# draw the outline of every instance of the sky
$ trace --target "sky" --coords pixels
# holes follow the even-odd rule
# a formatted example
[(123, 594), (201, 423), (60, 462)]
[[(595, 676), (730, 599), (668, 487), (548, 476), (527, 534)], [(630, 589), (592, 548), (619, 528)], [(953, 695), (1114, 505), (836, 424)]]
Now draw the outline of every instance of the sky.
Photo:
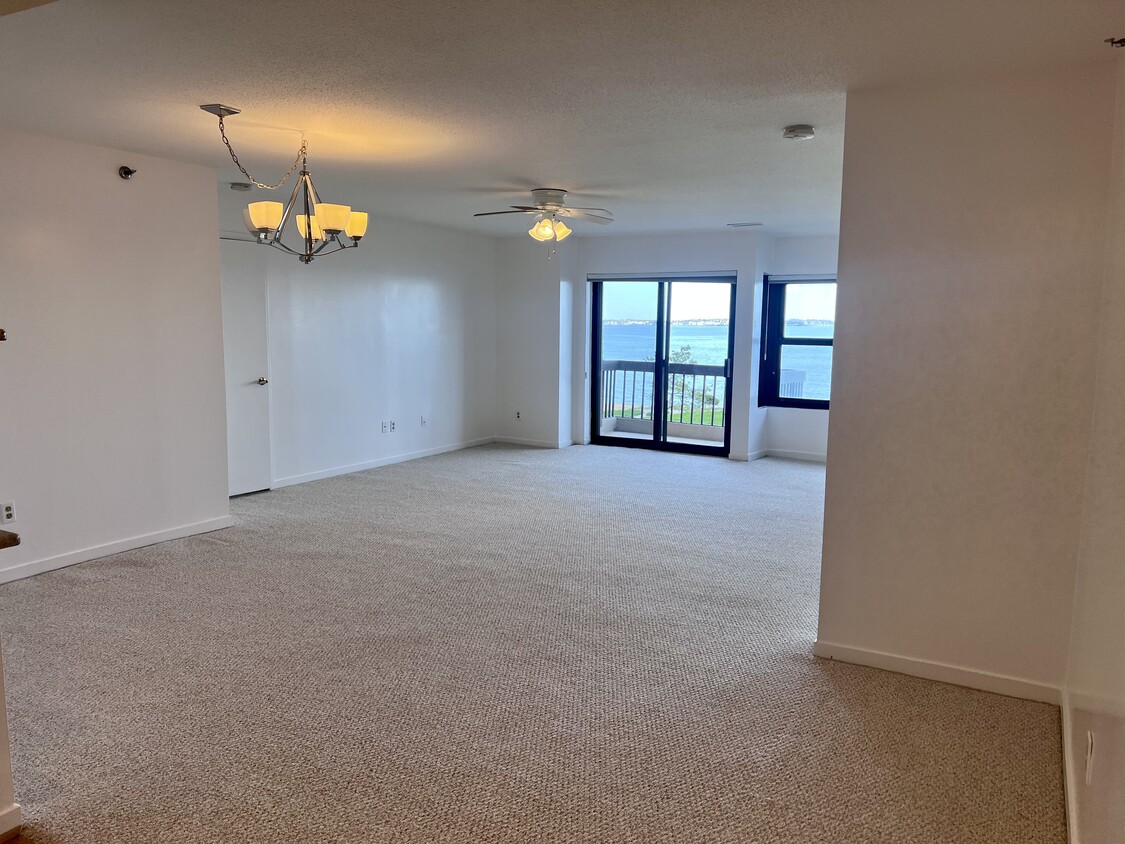
[[(689, 282), (672, 282), (672, 320), (712, 319), (728, 319), (730, 311), (730, 285), (725, 283)], [(658, 282), (604, 282), (603, 287), (603, 317), (607, 320), (656, 320)]]
[(802, 284), (788, 284), (785, 296), (785, 319), (813, 319), (834, 321), (836, 298), (836, 285), (832, 283), (826, 284), (806, 283)]
[[(726, 283), (706, 282), (672, 282), (672, 320), (728, 319), (730, 307), (730, 285)], [(603, 282), (603, 318), (607, 320), (656, 320), (657, 282), (624, 282)], [(836, 284), (791, 284), (786, 293), (786, 319), (834, 319), (836, 292)]]

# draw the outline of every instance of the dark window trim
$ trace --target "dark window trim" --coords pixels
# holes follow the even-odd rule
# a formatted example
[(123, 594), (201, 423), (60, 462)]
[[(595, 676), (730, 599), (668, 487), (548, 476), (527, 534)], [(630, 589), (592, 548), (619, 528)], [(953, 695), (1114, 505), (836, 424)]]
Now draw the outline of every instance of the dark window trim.
[(590, 444), (725, 457), (730, 456), (732, 431), (732, 414), (726, 411), (724, 421), (724, 438), (721, 445), (703, 445), (665, 440), (665, 413), (654, 414), (654, 439), (631, 439), (601, 435), (600, 430), (602, 397), (601, 392), (602, 330), (603, 332), (601, 283), (629, 281), (655, 282), (661, 285), (657, 313), (657, 360), (654, 364), (654, 373), (666, 374), (664, 366), (668, 352), (668, 338), (664, 324), (671, 293), (669, 282), (712, 282), (730, 284), (730, 308), (728, 322), (727, 374), (725, 378), (725, 408), (733, 408), (735, 323), (738, 288), (738, 276), (736, 272), (693, 274), (634, 274), (588, 275), (587, 280), (591, 285), (592, 308), (591, 313), (591, 369)]
[(837, 283), (836, 276), (774, 276), (765, 275), (763, 281), (762, 332), (760, 360), (758, 407), (784, 407), (829, 410), (830, 400), (792, 398), (779, 396), (781, 345), (833, 346), (835, 338), (814, 338), (784, 337), (784, 311), (785, 287), (789, 284), (816, 283)]

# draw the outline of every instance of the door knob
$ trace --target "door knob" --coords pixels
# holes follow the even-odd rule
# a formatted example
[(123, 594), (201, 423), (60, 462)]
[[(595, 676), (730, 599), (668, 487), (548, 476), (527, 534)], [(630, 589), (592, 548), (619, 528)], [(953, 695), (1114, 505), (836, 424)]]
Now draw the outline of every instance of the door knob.
[(268, 379), (263, 376), (257, 379), (257, 383), (260, 385), (264, 385), (268, 384)]

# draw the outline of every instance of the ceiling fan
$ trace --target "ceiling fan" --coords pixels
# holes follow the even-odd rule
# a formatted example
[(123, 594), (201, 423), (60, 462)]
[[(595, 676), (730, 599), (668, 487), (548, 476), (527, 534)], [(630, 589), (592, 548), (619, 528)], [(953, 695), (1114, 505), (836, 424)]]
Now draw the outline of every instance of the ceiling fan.
[(539, 188), (531, 190), (533, 205), (510, 206), (511, 210), (476, 213), (475, 217), (511, 214), (529, 214), (537, 216), (528, 232), (531, 237), (541, 241), (561, 241), (571, 234), (571, 229), (565, 225), (563, 218), (587, 220), (604, 225), (613, 222), (612, 212), (602, 208), (569, 207), (565, 205), (567, 190)]

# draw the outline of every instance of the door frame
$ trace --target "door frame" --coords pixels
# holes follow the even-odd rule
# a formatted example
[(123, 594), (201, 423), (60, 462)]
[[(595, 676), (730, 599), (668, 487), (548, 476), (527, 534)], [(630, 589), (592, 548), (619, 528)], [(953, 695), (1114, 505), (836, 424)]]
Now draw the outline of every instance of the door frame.
[[(704, 273), (634, 274), (588, 276), (587, 280), (591, 285), (591, 321), (590, 440), (592, 444), (724, 457), (729, 457), (731, 447), (734, 364), (737, 288), (737, 272), (732, 272)], [(671, 282), (693, 282), (726, 283), (730, 288), (724, 403), (724, 437), (721, 445), (707, 446), (698, 444), (667, 441), (667, 415), (668, 311), (671, 301)], [(602, 286), (603, 282), (655, 282), (659, 284), (658, 292), (654, 373), (654, 399), (660, 386), (660, 413), (653, 412), (653, 436), (651, 440), (601, 435), (602, 371), (601, 367), (602, 321)]]

